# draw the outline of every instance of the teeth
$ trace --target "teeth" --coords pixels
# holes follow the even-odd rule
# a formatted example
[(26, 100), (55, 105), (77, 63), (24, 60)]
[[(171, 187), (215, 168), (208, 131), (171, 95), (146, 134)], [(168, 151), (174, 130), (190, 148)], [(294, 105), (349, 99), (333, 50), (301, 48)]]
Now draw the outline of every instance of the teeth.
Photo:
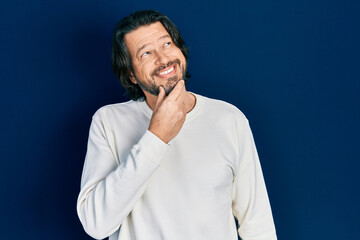
[(169, 70), (159, 73), (159, 75), (164, 75), (169, 73), (173, 71), (174, 69), (174, 67), (170, 68)]

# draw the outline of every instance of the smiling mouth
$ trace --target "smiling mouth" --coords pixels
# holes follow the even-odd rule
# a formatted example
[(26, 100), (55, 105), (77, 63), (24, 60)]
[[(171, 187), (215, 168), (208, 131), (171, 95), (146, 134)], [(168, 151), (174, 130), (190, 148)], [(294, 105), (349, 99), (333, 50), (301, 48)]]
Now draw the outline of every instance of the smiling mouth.
[(174, 73), (175, 73), (176, 67), (176, 66), (174, 63), (171, 67), (170, 65), (169, 67), (162, 70), (156, 73), (156, 76), (161, 77), (168, 77)]

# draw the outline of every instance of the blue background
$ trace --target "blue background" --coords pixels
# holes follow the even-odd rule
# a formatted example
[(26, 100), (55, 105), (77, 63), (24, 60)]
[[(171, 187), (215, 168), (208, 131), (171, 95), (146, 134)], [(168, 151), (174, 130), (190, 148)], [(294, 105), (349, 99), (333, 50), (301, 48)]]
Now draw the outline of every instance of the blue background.
[(102, 105), (125, 101), (124, 91), (112, 72), (110, 61), (112, 29), (121, 17), (140, 9), (155, 9), (169, 16), (179, 28), (190, 50), (189, 68), (191, 75), (188, 90), (207, 96), (228, 101), (243, 111), (250, 121), (262, 164), (279, 239), (357, 239), (360, 235), (359, 151), (360, 117), (359, 105), (360, 79), (360, 6), (358, 1), (309, 0), (297, 1), (288, 0), (276, 1), (257, 0), (245, 1), (150, 1), (146, 0), (128, 1), (53, 1), (1, 1), (0, 6), (0, 43), (1, 114), (0, 123), (1, 205), (0, 239), (88, 239), (76, 215), (76, 205), (91, 116)]

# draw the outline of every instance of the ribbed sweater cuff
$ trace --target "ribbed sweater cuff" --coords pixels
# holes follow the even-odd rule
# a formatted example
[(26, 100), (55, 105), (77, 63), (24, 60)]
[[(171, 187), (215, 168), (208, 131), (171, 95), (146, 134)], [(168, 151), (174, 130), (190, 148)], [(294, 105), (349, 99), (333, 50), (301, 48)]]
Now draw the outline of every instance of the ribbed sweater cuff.
[(134, 146), (134, 150), (141, 151), (142, 156), (143, 155), (150, 160), (159, 165), (161, 161), (165, 155), (167, 150), (170, 146), (164, 142), (154, 134), (147, 130), (142, 137), (138, 143)]

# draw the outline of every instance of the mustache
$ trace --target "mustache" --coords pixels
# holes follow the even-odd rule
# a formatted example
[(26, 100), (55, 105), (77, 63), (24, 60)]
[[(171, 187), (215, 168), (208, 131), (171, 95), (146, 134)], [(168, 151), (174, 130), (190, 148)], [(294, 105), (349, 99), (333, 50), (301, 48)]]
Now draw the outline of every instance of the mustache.
[(176, 63), (179, 65), (181, 64), (179, 63), (181, 63), (179, 59), (174, 59), (176, 60), (171, 61), (164, 65), (159, 67), (152, 72), (152, 75), (156, 75), (156, 73)]

